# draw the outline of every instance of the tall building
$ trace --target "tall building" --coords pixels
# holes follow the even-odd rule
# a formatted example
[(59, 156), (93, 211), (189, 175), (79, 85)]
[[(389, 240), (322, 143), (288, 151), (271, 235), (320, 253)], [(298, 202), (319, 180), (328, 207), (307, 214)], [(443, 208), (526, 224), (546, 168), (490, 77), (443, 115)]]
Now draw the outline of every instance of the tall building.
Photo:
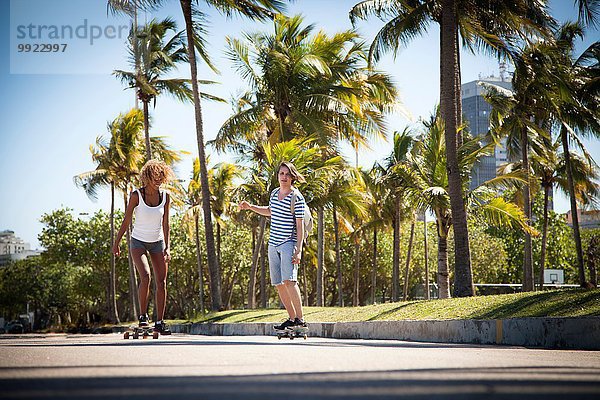
[[(462, 111), (468, 125), (469, 130), (473, 136), (482, 136), (487, 134), (489, 127), (489, 117), (492, 107), (483, 97), (486, 91), (485, 87), (479, 84), (479, 82), (487, 82), (508, 89), (512, 89), (510, 78), (505, 76), (504, 70), (501, 65), (501, 70), (500, 77), (492, 76), (463, 84), (461, 86)], [(471, 188), (475, 188), (484, 182), (495, 177), (497, 168), (508, 161), (507, 153), (505, 146), (497, 146), (493, 155), (483, 157), (474, 167), (472, 173)]]
[(30, 249), (30, 244), (25, 242), (20, 238), (16, 236), (13, 231), (5, 230), (0, 232), (0, 266), (4, 265), (11, 261), (16, 260), (24, 259), (30, 256), (40, 254), (40, 252)]

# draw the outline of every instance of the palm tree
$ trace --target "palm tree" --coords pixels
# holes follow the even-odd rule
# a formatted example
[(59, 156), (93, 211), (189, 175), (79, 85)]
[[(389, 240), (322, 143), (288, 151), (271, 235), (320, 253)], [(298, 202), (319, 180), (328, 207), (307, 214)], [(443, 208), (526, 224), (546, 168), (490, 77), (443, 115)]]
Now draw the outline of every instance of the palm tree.
[[(576, 246), (580, 285), (586, 286), (585, 274), (583, 263), (583, 251), (579, 229), (579, 223), (577, 210), (574, 163), (571, 159), (571, 153), (569, 149), (569, 139), (576, 142), (583, 151), (584, 149), (577, 133), (588, 136), (592, 135), (596, 137), (600, 137), (600, 116), (597, 105), (600, 101), (600, 93), (597, 82), (600, 65), (600, 42), (595, 42), (577, 58), (573, 55), (575, 38), (583, 36), (583, 31), (577, 24), (565, 24), (557, 33), (557, 45), (560, 51), (559, 59), (553, 66), (558, 70), (556, 74), (563, 77), (562, 79), (571, 90), (571, 100), (558, 97), (556, 119), (560, 124), (560, 135), (565, 159), (571, 207), (571, 213), (573, 217), (573, 230)], [(600, 5), (596, 3), (594, 8), (597, 12)]]
[[(321, 193), (319, 197), (321, 201), (328, 203), (332, 210), (335, 242), (335, 253), (337, 280), (338, 306), (343, 306), (343, 281), (341, 265), (340, 238), (340, 229), (347, 234), (352, 234), (355, 241), (360, 243), (359, 231), (356, 227), (352, 225), (351, 220), (362, 220), (366, 215), (367, 205), (371, 202), (363, 180), (362, 181), (363, 174), (361, 170), (350, 167), (346, 165), (339, 169), (332, 169), (332, 175), (327, 177), (331, 183), (328, 187), (326, 193)], [(353, 304), (358, 305), (359, 274), (358, 267), (358, 254), (354, 254), (356, 258), (354, 279)]]
[[(252, 262), (249, 275), (248, 298), (248, 308), (252, 309), (256, 308), (256, 286), (259, 263), (259, 257), (261, 262), (261, 268), (265, 263), (266, 254), (263, 253), (264, 243), (264, 237), (266, 228), (267, 218), (263, 216), (253, 213), (238, 213), (237, 220), (241, 223), (251, 228), (253, 236), (253, 243)], [(248, 201), (254, 204), (265, 204), (269, 202), (267, 188), (269, 181), (262, 180), (262, 174), (257, 175), (252, 172), (250, 178), (235, 191), (234, 198)], [(261, 269), (261, 305), (266, 308), (266, 287), (265, 276), (266, 272)]]
[[(219, 265), (221, 265), (221, 243), (222, 237), (221, 230), (225, 223), (225, 217), (229, 217), (234, 213), (231, 204), (231, 199), (233, 195), (235, 186), (235, 179), (241, 177), (242, 170), (237, 165), (230, 163), (219, 163), (213, 167), (208, 171), (209, 177), (209, 182), (211, 194), (211, 208), (216, 225), (216, 249)], [(225, 291), (225, 298), (230, 298), (231, 291)], [(233, 288), (233, 281), (235, 277), (235, 273), (233, 274), (230, 287)], [(227, 301), (226, 308), (230, 307)]]
[[(191, 0), (179, 0), (186, 26), (187, 49), (190, 68), (196, 127), (196, 132), (200, 165), (200, 174), (206, 245), (208, 264), (213, 289), (211, 293), (213, 310), (219, 310), (222, 304), (221, 291), (221, 282), (220, 269), (216, 255), (210, 205), (210, 195), (206, 159), (202, 111), (198, 86), (196, 51), (211, 66), (206, 49), (206, 40), (202, 35), (207, 32), (204, 25), (205, 15), (193, 5)], [(284, 4), (278, 0), (204, 0), (207, 5), (216, 9), (227, 16), (238, 14), (254, 19), (264, 20), (273, 16), (273, 11), (280, 11)], [(109, 0), (108, 4), (113, 10), (131, 13), (131, 9), (137, 9), (132, 4), (148, 8), (158, 7), (165, 0)]]
[[(125, 114), (121, 114), (107, 126), (111, 136), (109, 147), (102, 146), (102, 139), (97, 140), (99, 152), (104, 147), (108, 149), (110, 163), (107, 167), (114, 185), (122, 192), (126, 208), (129, 184), (134, 178), (143, 163), (143, 152), (140, 148), (140, 140), (143, 140), (142, 132), (143, 128), (143, 115), (141, 111), (134, 109)], [(129, 277), (129, 285), (133, 318), (139, 315), (137, 295), (137, 281), (131, 257), (128, 253)], [(90, 186), (99, 174), (104, 174), (100, 169), (79, 175), (75, 178), (81, 183)], [(114, 198), (111, 202), (113, 232), (111, 239), (114, 239)], [(129, 248), (130, 236), (131, 232), (127, 231), (127, 244)], [(92, 148), (90, 149), (93, 155), (98, 151)], [(114, 194), (113, 189), (110, 194)]]
[(153, 20), (143, 26), (138, 27), (130, 33), (128, 48), (131, 64), (135, 67), (134, 71), (115, 70), (113, 74), (131, 88), (136, 88), (138, 99), (143, 103), (145, 140), (146, 146), (146, 159), (150, 160), (151, 154), (149, 128), (149, 104), (152, 100), (156, 105), (156, 98), (164, 93), (171, 95), (181, 101), (191, 101), (192, 95), (189, 80), (174, 78), (162, 78), (175, 69), (180, 62), (187, 62), (187, 55), (183, 31), (175, 33), (173, 37), (166, 41), (166, 37), (171, 31), (176, 32), (177, 27), (175, 21), (169, 17), (161, 21)]
[[(438, 276), (439, 298), (450, 298), (450, 287), (447, 257), (447, 240), (450, 228), (453, 224), (448, 188), (449, 184), (445, 146), (444, 124), (439, 114), (423, 124), (426, 132), (421, 141), (416, 142), (407, 158), (407, 162), (397, 164), (391, 170), (389, 179), (397, 182), (399, 190), (403, 191), (415, 209), (422, 210), (426, 209), (435, 214), (438, 238)], [(475, 162), (493, 150), (494, 143), (482, 146), (477, 138), (473, 139), (466, 138), (458, 150), (458, 158), (466, 204), (495, 225), (507, 225), (532, 231), (525, 222), (523, 214), (517, 206), (506, 202), (490, 188), (524, 181), (515, 173), (500, 176), (484, 183), (471, 191), (468, 190), (470, 172)]]
[(375, 0), (365, 0), (354, 6), (350, 12), (350, 17), (353, 23), (358, 19), (365, 19), (372, 13), (383, 19), (391, 18), (377, 34), (370, 48), (369, 57), (370, 61), (377, 61), (383, 51), (392, 49), (395, 55), (400, 46), (406, 44), (413, 38), (426, 32), (428, 24), (433, 20), (440, 25), (440, 110), (445, 123), (449, 187), (455, 246), (455, 295), (460, 296), (470, 296), (474, 294), (470, 257), (467, 218), (457, 153), (461, 140), (457, 140), (457, 129), (460, 125), (460, 71), (458, 41), (460, 35), (466, 47), (471, 51), (482, 50), (504, 57), (510, 56), (512, 43), (517, 39), (527, 39), (530, 35), (544, 32), (544, 28), (553, 21), (546, 13), (543, 3), (523, 1), (502, 2), (455, 0), (397, 0), (386, 2)]
[(217, 242), (217, 255), (220, 265), (221, 259), (221, 228), (225, 223), (223, 217), (231, 215), (232, 213), (230, 201), (235, 187), (235, 179), (241, 177), (242, 171), (237, 165), (230, 163), (219, 163), (209, 170), (209, 181), (211, 192), (211, 207), (216, 224)]
[[(576, 131), (586, 135), (593, 134), (598, 135), (600, 131), (598, 120), (597, 104), (600, 98), (595, 79), (598, 67), (598, 43), (591, 45), (577, 60), (573, 61), (572, 52), (574, 39), (582, 34), (581, 28), (575, 24), (568, 23), (556, 31), (554, 41), (542, 42), (525, 47), (516, 58), (512, 92), (488, 84), (490, 92), (487, 98), (493, 105), (495, 110), (491, 119), (494, 131), (507, 135), (513, 132), (519, 132), (523, 158), (527, 159), (527, 150), (529, 140), (550, 137), (549, 132), (553, 124), (559, 126), (568, 182), (574, 182), (569, 144), (569, 139), (574, 140), (585, 153), (585, 150)], [(573, 228), (578, 258), (580, 284), (585, 287), (585, 274), (583, 266), (583, 255), (577, 217), (574, 217)], [(576, 215), (577, 209), (575, 188), (573, 183), (569, 183), (572, 214)], [(531, 256), (526, 247), (526, 263)], [(528, 172), (528, 160), (522, 169)], [(531, 288), (533, 284), (531, 280), (526, 287)], [(526, 201), (526, 214), (529, 205)]]
[(200, 241), (199, 226), (199, 220), (201, 217), (201, 195), (199, 173), (199, 160), (194, 158), (191, 178), (184, 196), (184, 203), (187, 207), (183, 220), (187, 222), (193, 221), (193, 233), (196, 249), (196, 256), (199, 281), (199, 291), (200, 309), (203, 314), (205, 312), (204, 293), (204, 277), (202, 261), (202, 253)]
[[(565, 155), (560, 153), (561, 141), (560, 137), (553, 142), (535, 149), (531, 157), (532, 168), (539, 181), (544, 193), (543, 208), (543, 219), (542, 242), (539, 277), (540, 289), (543, 289), (547, 239), (549, 198), (555, 186), (568, 195), (569, 191), (569, 186), (566, 168)], [(570, 156), (572, 176), (574, 180), (575, 196), (580, 204), (594, 204), (600, 191), (596, 182), (600, 177), (599, 172), (593, 161), (575, 153), (571, 152)]]
[[(549, 117), (542, 93), (549, 83), (545, 65), (540, 62), (540, 53), (526, 48), (516, 60), (512, 91), (505, 89), (499, 90), (497, 86), (483, 84), (492, 89), (485, 97), (493, 106), (493, 114), (490, 119), (491, 133), (508, 137), (507, 146), (509, 154), (520, 153), (522, 170), (528, 184), (523, 185), (523, 209), (529, 225), (532, 217), (530, 180), (531, 172), (529, 156), (529, 150), (532, 142), (540, 142), (541, 138), (549, 136), (544, 126)], [(534, 291), (534, 277), (532, 253), (532, 240), (531, 235), (525, 232), (523, 270), (523, 291)]]
[(394, 168), (406, 162), (408, 155), (412, 148), (415, 142), (413, 135), (410, 129), (407, 126), (403, 131), (394, 133), (393, 140), (393, 149), (391, 153), (387, 158), (385, 162), (385, 174), (381, 177), (383, 182), (394, 189), (386, 194), (389, 196), (383, 202), (387, 203), (388, 215), (388, 219), (392, 221), (393, 235), (393, 257), (392, 280), (392, 301), (399, 301), (400, 285), (399, 286), (400, 269), (400, 227), (402, 219), (406, 216), (406, 200), (402, 193), (402, 189), (398, 185), (392, 172)]
[(376, 163), (369, 171), (361, 171), (363, 180), (372, 200), (368, 205), (368, 214), (367, 221), (359, 228), (366, 231), (372, 228), (373, 236), (373, 244), (370, 300), (373, 305), (376, 301), (377, 277), (378, 264), (377, 260), (378, 250), (378, 232), (388, 226), (388, 219), (386, 219), (384, 214), (385, 210), (385, 199), (390, 197), (390, 187), (384, 183), (383, 178), (385, 171), (383, 167)]
[[(119, 178), (114, 173), (113, 165), (114, 161), (111, 156), (114, 152), (114, 147), (111, 152), (110, 145), (106, 143), (101, 137), (97, 137), (96, 147), (90, 146), (93, 161), (97, 164), (96, 170), (76, 175), (74, 178), (75, 185), (83, 188), (90, 199), (97, 201), (97, 188), (110, 184), (111, 194), (110, 229), (110, 243), (113, 243), (115, 234), (114, 220), (115, 185)], [(108, 306), (109, 314), (109, 320), (116, 324), (120, 322), (116, 299), (116, 283), (115, 256), (111, 251), (110, 261)]]
[(229, 147), (238, 150), (241, 136), (246, 140), (267, 140), (272, 144), (298, 136), (306, 137), (314, 135), (319, 145), (333, 147), (339, 138), (358, 144), (366, 144), (366, 138), (380, 136), (386, 131), (382, 115), (393, 107), (397, 94), (389, 76), (370, 69), (365, 60), (365, 45), (358, 41), (358, 35), (352, 31), (344, 31), (330, 36), (322, 32), (314, 33), (314, 25), (303, 27), (303, 19), (299, 16), (289, 17), (277, 16), (274, 22), (274, 32), (247, 34), (244, 40), (228, 38), (228, 54), (240, 75), (249, 82), (251, 89), (240, 97), (236, 111), (221, 128), (214, 144), (219, 151)]

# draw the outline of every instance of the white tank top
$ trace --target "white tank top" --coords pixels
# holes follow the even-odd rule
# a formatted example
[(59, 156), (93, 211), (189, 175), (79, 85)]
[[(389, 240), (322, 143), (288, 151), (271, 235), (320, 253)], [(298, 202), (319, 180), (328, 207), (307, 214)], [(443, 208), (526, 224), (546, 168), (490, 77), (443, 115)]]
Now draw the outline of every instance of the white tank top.
[(134, 209), (135, 222), (133, 226), (132, 237), (141, 241), (150, 243), (159, 241), (164, 239), (162, 224), (165, 208), (167, 193), (163, 191), (159, 192), (162, 194), (162, 201), (158, 206), (154, 207), (148, 206), (145, 202), (139, 190), (136, 190), (139, 200), (138, 205)]

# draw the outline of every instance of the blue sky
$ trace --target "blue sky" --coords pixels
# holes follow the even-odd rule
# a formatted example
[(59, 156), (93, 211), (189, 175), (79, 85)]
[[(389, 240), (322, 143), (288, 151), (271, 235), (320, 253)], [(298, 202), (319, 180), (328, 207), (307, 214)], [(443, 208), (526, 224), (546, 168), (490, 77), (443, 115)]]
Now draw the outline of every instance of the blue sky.
[[(108, 190), (101, 192), (97, 201), (93, 202), (73, 184), (72, 176), (95, 168), (88, 148), (101, 135), (107, 137), (106, 123), (134, 106), (134, 94), (111, 75), (113, 69), (129, 69), (124, 39), (101, 37), (90, 46), (90, 31), (92, 24), (105, 30), (110, 24), (116, 28), (129, 22), (126, 18), (107, 15), (105, 0), (0, 0), (0, 50), (2, 54), (0, 65), (0, 111), (0, 186), (4, 195), (0, 212), (0, 230), (10, 229), (34, 247), (38, 247), (37, 236), (43, 227), (39, 220), (42, 214), (67, 205), (76, 213), (92, 213), (99, 209), (108, 210), (110, 205)], [(431, 25), (428, 36), (416, 39), (394, 59), (389, 54), (379, 63), (378, 68), (391, 74), (401, 93), (401, 101), (410, 112), (413, 122), (429, 114), (439, 99), (439, 36), (435, 25)], [(205, 90), (228, 100), (247, 86), (235, 73), (224, 53), (226, 36), (239, 37), (241, 32), (270, 30), (270, 24), (262, 24), (238, 18), (228, 20), (208, 9), (210, 25), (210, 53), (221, 72), (218, 76), (205, 67), (200, 66), (200, 78), (222, 82)], [(191, 160), (197, 153), (192, 105), (179, 103), (167, 97), (160, 97), (151, 112), (153, 123), (151, 134), (163, 136), (174, 149), (192, 152), (177, 167), (178, 178), (187, 179), (191, 171)], [(303, 14), (306, 21), (329, 33), (351, 28), (347, 13), (357, 0), (298, 0), (288, 6), (288, 14)], [(42, 43), (39, 39), (16, 40), (19, 25), (51, 26), (87, 27), (88, 37), (45, 41), (51, 43), (67, 43), (66, 51), (50, 54), (18, 53), (17, 43)], [(462, 83), (493, 74), (498, 75), (498, 61), (487, 56), (462, 53)], [(220, 126), (231, 113), (230, 105), (205, 102), (203, 106), (206, 140), (213, 139)], [(385, 157), (390, 150), (388, 143), (379, 142), (360, 152), (360, 163), (366, 167)], [(153, 14), (140, 15), (140, 22), (154, 18), (174, 17), (182, 30), (184, 26), (178, 1), (173, 0)], [(572, 0), (553, 0), (553, 14), (561, 20), (577, 18)], [(358, 24), (358, 30), (369, 43), (383, 23), (375, 19)], [(403, 129), (411, 121), (397, 114), (388, 118), (390, 132)], [(565, 199), (559, 196), (556, 202), (557, 211), (564, 212), (569, 208)], [(595, 141), (588, 143), (591, 154), (600, 154), (600, 144)], [(211, 163), (231, 159), (226, 155), (211, 154)], [(189, 76), (189, 69), (183, 65), (176, 75), (182, 77)], [(597, 30), (579, 48), (598, 39)], [(47, 37), (50, 27), (42, 31)]]

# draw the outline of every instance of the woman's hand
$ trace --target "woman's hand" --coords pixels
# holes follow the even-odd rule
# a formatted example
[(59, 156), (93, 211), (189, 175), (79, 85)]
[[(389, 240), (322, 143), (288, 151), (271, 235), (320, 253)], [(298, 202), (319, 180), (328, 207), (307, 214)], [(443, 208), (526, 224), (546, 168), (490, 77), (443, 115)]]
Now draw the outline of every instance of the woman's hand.
[(169, 263), (171, 259), (170, 250), (169, 248), (166, 248), (163, 253), (164, 254), (165, 262)]

